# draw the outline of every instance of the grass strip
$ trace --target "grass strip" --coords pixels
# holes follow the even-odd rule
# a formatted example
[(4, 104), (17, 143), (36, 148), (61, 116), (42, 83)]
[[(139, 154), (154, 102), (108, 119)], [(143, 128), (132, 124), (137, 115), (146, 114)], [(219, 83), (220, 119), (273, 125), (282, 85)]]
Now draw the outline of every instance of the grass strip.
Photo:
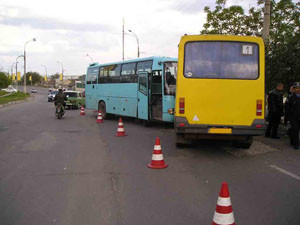
[(0, 91), (0, 96), (2, 96), (8, 93), (4, 91)]
[(12, 93), (14, 94), (1, 98), (0, 99), (0, 104), (5, 104), (10, 102), (23, 100), (30, 96), (30, 94), (26, 93), (28, 94), (26, 94), (22, 92), (18, 92), (16, 93)]

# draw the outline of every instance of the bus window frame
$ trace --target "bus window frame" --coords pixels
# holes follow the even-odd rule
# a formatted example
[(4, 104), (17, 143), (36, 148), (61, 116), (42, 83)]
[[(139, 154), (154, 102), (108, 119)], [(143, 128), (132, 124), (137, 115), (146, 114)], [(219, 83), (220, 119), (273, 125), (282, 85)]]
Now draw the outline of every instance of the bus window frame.
[[(260, 44), (256, 42), (239, 41), (231, 40), (198, 40), (194, 41), (188, 41), (184, 43), (183, 63), (183, 69), (182, 73), (184, 77), (184, 78), (191, 79), (205, 79), (222, 80), (247, 80), (252, 81), (260, 79), (261, 75), (260, 70), (261, 65), (260, 64)], [(233, 78), (219, 78), (201, 77), (189, 77), (184, 74), (185, 70), (185, 64), (186, 56), (185, 58), (186, 49), (186, 45), (189, 43), (195, 43), (202, 42), (229, 42), (249, 44), (253, 44), (257, 46), (258, 50), (258, 55), (257, 53), (258, 61), (258, 73), (256, 78), (254, 79)], [(178, 61), (179, 63), (179, 58)]]

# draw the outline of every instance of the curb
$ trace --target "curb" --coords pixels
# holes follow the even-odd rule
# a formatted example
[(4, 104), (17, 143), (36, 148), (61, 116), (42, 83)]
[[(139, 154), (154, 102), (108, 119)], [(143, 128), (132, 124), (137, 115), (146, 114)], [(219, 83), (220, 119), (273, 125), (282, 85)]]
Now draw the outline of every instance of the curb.
[(14, 92), (10, 93), (0, 96), (0, 98), (6, 97), (12, 95), (13, 93)]
[(8, 106), (22, 103), (27, 102), (28, 102), (32, 99), (30, 98), (26, 98), (28, 99), (23, 100), (8, 102), (10, 103), (2, 104), (0, 105), (0, 109)]

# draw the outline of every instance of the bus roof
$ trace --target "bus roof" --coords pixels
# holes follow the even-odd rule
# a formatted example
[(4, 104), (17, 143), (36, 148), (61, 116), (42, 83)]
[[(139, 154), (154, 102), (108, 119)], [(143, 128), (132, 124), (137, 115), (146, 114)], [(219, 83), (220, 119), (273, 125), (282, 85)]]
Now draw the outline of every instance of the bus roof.
[(98, 62), (94, 63), (89, 65), (89, 69), (90, 67), (94, 67), (105, 66), (115, 64), (122, 64), (126, 63), (137, 62), (151, 60), (164, 62), (175, 61), (177, 62), (177, 58), (169, 57), (164, 57), (154, 56), (150, 56), (152, 57), (139, 58), (127, 60), (114, 62), (108, 63), (99, 64)]

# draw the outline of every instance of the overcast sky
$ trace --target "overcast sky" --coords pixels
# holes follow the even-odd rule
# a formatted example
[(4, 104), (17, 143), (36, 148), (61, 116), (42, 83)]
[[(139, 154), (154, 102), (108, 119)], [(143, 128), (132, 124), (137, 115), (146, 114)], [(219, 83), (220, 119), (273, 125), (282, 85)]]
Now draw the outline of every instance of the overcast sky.
[[(122, 19), (125, 18), (125, 32), (130, 29), (138, 35), (140, 42), (141, 57), (154, 56), (164, 56), (177, 57), (177, 48), (180, 38), (183, 34), (199, 34), (206, 19), (206, 15), (203, 10), (205, 6), (214, 7), (215, 0), (99, 0), (72, 1), (61, 0), (0, 0), (0, 67), (7, 71), (19, 55), (23, 54), (24, 45), (26, 41), (36, 37), (37, 42), (31, 42), (26, 46), (27, 60), (27, 71), (35, 71), (44, 75), (46, 70), (40, 65), (46, 65), (48, 69), (48, 76), (61, 71), (61, 65), (56, 62), (59, 61), (63, 64), (66, 75), (83, 75), (91, 60), (84, 55), (88, 54), (97, 62), (102, 63), (118, 61), (122, 59)], [(136, 39), (129, 35), (125, 35), (125, 59), (137, 58), (137, 50)], [(252, 6), (256, 6), (256, 0), (228, 0), (227, 5), (240, 4), (247, 10)], [(23, 69), (23, 60), (19, 59), (19, 68)]]

